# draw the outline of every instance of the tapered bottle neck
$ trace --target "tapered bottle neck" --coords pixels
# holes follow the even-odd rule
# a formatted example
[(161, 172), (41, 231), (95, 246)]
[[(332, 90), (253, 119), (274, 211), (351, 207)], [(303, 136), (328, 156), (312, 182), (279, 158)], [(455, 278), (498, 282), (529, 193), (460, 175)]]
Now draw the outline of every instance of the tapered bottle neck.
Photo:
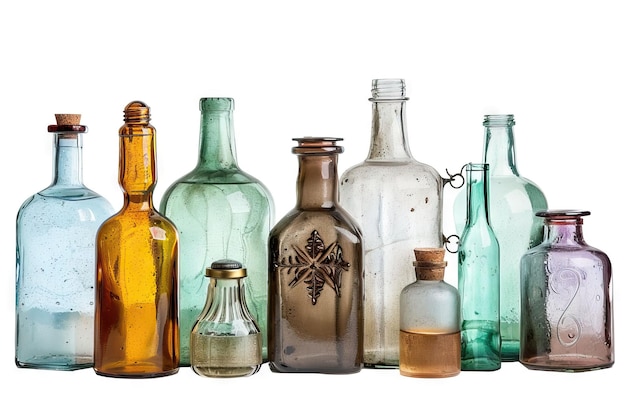
[(243, 265), (237, 261), (226, 259), (222, 259), (212, 263), (211, 268), (207, 268), (206, 275), (210, 280), (205, 308), (207, 313), (204, 318), (214, 321), (232, 322), (239, 319), (252, 320), (246, 305), (244, 284), (247, 272)]
[(235, 141), (233, 120), (234, 100), (230, 98), (202, 98), (200, 101), (201, 119), (199, 156), (197, 168), (216, 171), (233, 170), (238, 170)]
[(82, 169), (82, 140), (83, 142), (82, 132), (54, 132), (53, 162), (53, 175), (52, 186), (59, 187), (76, 188), (83, 187)]
[(489, 164), (490, 176), (511, 175), (519, 176), (516, 164), (514, 136), (513, 129), (515, 123), (513, 115), (486, 115), (483, 122), (484, 128), (484, 158), (483, 162)]
[(484, 164), (471, 163), (466, 166), (467, 188), (467, 212), (466, 227), (470, 227), (478, 223), (484, 222), (489, 225), (489, 175), (490, 165)]
[(149, 108), (143, 103), (135, 101), (126, 106), (125, 113), (125, 124), (119, 129), (120, 149), (119, 174), (119, 182), (124, 192), (124, 206), (140, 210), (151, 210), (153, 206), (153, 192), (157, 179), (156, 152), (156, 129), (149, 124), (150, 117)]
[(408, 99), (405, 95), (405, 84), (403, 79), (374, 79), (372, 85), (372, 119), (370, 149), (367, 160), (380, 162), (389, 161), (399, 161), (412, 159), (407, 133), (405, 113)]
[(342, 139), (330, 138), (302, 138), (293, 140), (299, 140), (299, 146), (293, 148), (293, 152), (298, 155), (299, 167), (297, 182), (297, 195), (296, 208), (303, 209), (334, 209), (338, 203), (338, 180), (337, 171), (338, 154), (344, 149), (334, 143)]
[(537, 216), (544, 218), (544, 242), (557, 246), (577, 246), (585, 244), (582, 227), (583, 223), (583, 217), (591, 213), (587, 211), (569, 211), (547, 210), (538, 212)]

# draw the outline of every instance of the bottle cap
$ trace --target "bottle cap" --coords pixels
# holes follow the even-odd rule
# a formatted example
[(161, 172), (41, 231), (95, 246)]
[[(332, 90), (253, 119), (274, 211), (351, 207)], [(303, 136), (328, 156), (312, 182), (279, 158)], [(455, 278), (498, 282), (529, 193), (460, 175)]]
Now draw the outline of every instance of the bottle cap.
[(209, 268), (206, 268), (206, 276), (216, 278), (224, 278), (228, 279), (235, 278), (242, 278), (247, 276), (247, 271), (240, 262), (234, 260), (228, 259), (221, 259), (213, 262)]

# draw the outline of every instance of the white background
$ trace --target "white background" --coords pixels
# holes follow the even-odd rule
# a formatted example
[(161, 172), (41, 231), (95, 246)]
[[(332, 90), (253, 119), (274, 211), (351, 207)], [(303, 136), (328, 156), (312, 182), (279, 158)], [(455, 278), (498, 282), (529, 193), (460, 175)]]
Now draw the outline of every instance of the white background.
[[(486, 415), (517, 413), (527, 408), (543, 416), (550, 412), (579, 415), (606, 410), (626, 411), (622, 385), (625, 356), (621, 337), (625, 330), (623, 277), (624, 213), (617, 200), (623, 185), (624, 102), (626, 67), (624, 63), (625, 17), (618, 1), (354, 1), (110, 1), (102, 2), (39, 1), (3, 2), (0, 8), (0, 98), (2, 202), (2, 243), (0, 306), (5, 325), (0, 347), (1, 406), (23, 413), (65, 414), (150, 412), (186, 414), (229, 410), (293, 415), (347, 412), (371, 415), (404, 412), (416, 415), (425, 410)], [(540, 185), (552, 208), (590, 209), (584, 228), (587, 242), (605, 251), (613, 261), (616, 363), (612, 369), (576, 374), (530, 371), (518, 363), (507, 363), (497, 372), (463, 372), (455, 378), (432, 380), (401, 377), (397, 371), (368, 370), (345, 376), (272, 374), (265, 364), (258, 375), (232, 380), (202, 379), (185, 367), (177, 375), (149, 380), (122, 380), (96, 376), (92, 369), (64, 372), (16, 369), (14, 362), (15, 215), (24, 199), (48, 185), (51, 178), (51, 137), (46, 127), (54, 122), (54, 113), (81, 113), (89, 131), (84, 140), (84, 182), (120, 208), (122, 195), (117, 183), (118, 133), (126, 103), (139, 99), (150, 105), (157, 135), (159, 176), (154, 198), (158, 205), (165, 188), (196, 165), (201, 97), (224, 96), (235, 98), (235, 131), (240, 167), (267, 184), (275, 200), (277, 221), (295, 204), (296, 157), (291, 154), (292, 138), (313, 135), (344, 137), (345, 152), (339, 159), (340, 172), (366, 158), (370, 137), (370, 85), (373, 78), (405, 78), (408, 88), (408, 134), (414, 158), (433, 166), (443, 175), (447, 168), (456, 172), (465, 163), (482, 159), (483, 114), (512, 112), (516, 118), (516, 148), (519, 173)], [(446, 187), (445, 233), (454, 233), (451, 207), (456, 191)], [(447, 281), (456, 285), (456, 257), (448, 254)]]

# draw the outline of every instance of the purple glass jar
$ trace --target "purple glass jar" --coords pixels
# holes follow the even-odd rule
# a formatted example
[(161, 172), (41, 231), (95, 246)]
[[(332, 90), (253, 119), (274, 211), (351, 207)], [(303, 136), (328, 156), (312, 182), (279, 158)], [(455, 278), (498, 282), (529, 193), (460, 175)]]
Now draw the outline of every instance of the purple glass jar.
[(544, 239), (541, 244), (529, 250), (521, 259), (521, 329), (520, 362), (530, 369), (566, 371), (572, 372), (608, 368), (614, 364), (612, 295), (612, 278), (611, 263), (607, 255), (599, 249), (590, 246), (584, 241), (582, 229), (583, 217), (589, 215), (590, 211), (560, 210), (537, 211), (536, 216), (544, 218)]

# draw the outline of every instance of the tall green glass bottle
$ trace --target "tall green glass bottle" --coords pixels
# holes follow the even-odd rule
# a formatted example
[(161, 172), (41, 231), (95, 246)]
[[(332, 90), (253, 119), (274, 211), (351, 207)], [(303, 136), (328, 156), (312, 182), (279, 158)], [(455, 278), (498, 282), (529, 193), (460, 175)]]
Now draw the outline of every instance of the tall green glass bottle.
[(500, 307), (500, 250), (496, 236), (489, 222), (489, 179), (488, 175), (489, 165), (471, 163), (466, 166), (467, 188), (467, 211), (465, 227), (460, 238), (458, 254), (458, 286), (461, 299), (461, 370), (498, 370), (501, 366)]
[(270, 229), (273, 224), (274, 204), (269, 190), (257, 179), (240, 169), (237, 162), (233, 121), (234, 99), (217, 97), (200, 99), (201, 122), (200, 131), (199, 158), (195, 168), (172, 184), (165, 192), (160, 205), (161, 212), (175, 223), (180, 237), (179, 309), (181, 366), (190, 366), (190, 339), (192, 327), (202, 311), (206, 301), (208, 281), (205, 277), (206, 268), (219, 259), (236, 259), (246, 266), (248, 273), (245, 297), (250, 311), (260, 328), (263, 338), (263, 360), (267, 359), (267, 300), (268, 256), (267, 241)]
[[(489, 215), (491, 225), (500, 246), (500, 328), (502, 340), (502, 361), (515, 361), (519, 360), (520, 334), (520, 258), (530, 249), (541, 243), (543, 238), (543, 225), (540, 219), (535, 216), (535, 212), (547, 209), (547, 200), (540, 188), (533, 182), (520, 175), (516, 161), (514, 134), (513, 128), (515, 124), (514, 116), (509, 114), (484, 116), (484, 134), (483, 163), (489, 163), (490, 201)], [(462, 191), (454, 202), (454, 217), (459, 235), (465, 225), (465, 212), (466, 196)]]

